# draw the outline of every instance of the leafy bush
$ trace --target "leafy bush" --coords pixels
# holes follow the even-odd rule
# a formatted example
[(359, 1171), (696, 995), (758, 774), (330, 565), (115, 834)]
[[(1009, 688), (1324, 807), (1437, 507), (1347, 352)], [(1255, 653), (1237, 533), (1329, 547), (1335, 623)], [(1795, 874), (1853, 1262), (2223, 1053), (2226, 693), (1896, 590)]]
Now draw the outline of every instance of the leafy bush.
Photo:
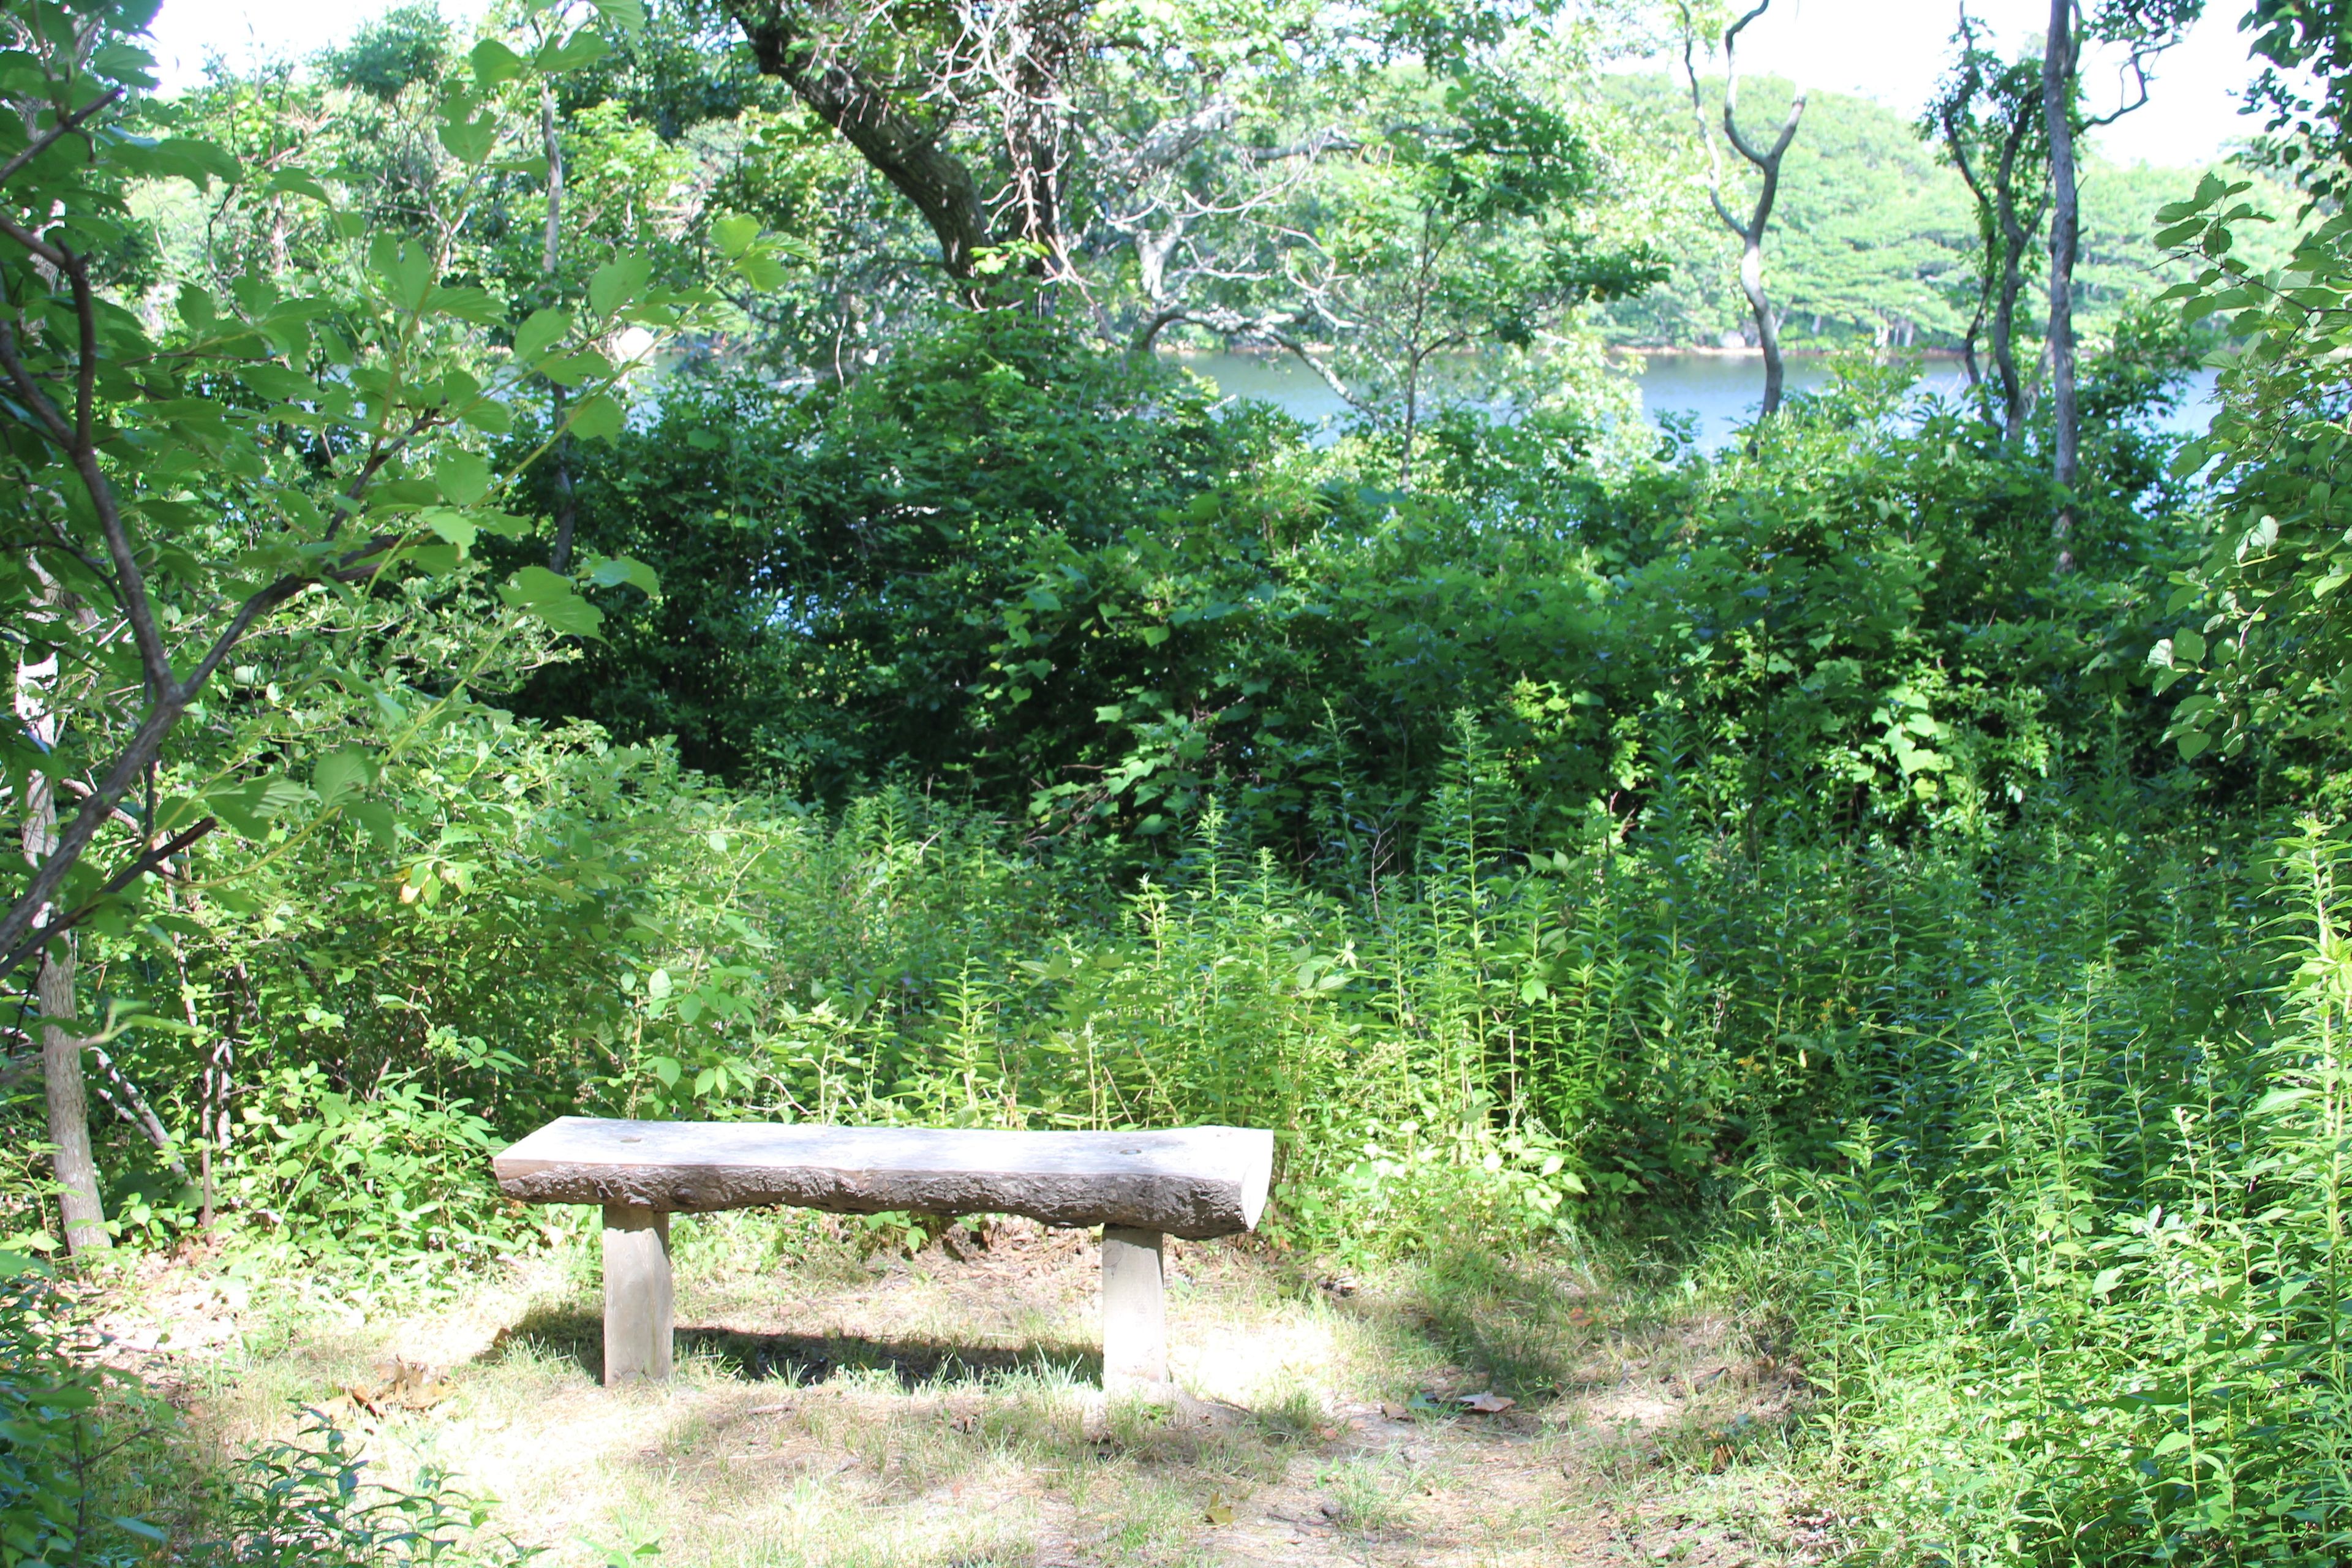
[(446, 1564), (452, 1568), (497, 1568), (526, 1562), (536, 1553), (502, 1538), (484, 1539), (488, 1503), (452, 1490), (446, 1477), (426, 1470), (413, 1489), (373, 1479), (342, 1430), (317, 1411), (310, 1411), (296, 1438), (266, 1446), (241, 1458), (228, 1477), (221, 1509), (226, 1532), (180, 1550), (179, 1560), (205, 1568), (404, 1568), (411, 1564)]
[(0, 1254), (0, 1566), (73, 1564), (84, 1568), (141, 1561), (163, 1534), (127, 1505), (135, 1490), (136, 1469), (129, 1451), (144, 1444), (172, 1415), (135, 1383), (69, 1352), (68, 1342), (77, 1336), (70, 1308), (20, 1256)]
[(409, 1072), (386, 1075), (361, 1097), (331, 1088), (325, 1071), (314, 1063), (274, 1068), (255, 1083), (244, 1113), (246, 1151), (226, 1165), (224, 1196), (283, 1228), (308, 1256), (381, 1278), (407, 1276), (418, 1258), (436, 1254), (477, 1260), (512, 1249), (518, 1232), (514, 1210), (482, 1180), (482, 1169), (499, 1143), (491, 1125), (468, 1110), (467, 1101), (437, 1100)]
[[(1906, 976), (1909, 1066), (1887, 1073), (1884, 1101), (1820, 1170), (1768, 1165), (1780, 1266), (1790, 1270), (1833, 1418), (1831, 1458), (1885, 1501), (1887, 1543), (1901, 1553), (1955, 1563), (2338, 1563), (2352, 1542), (2345, 1461), (2352, 1438), (2344, 1351), (2345, 1183), (2352, 1141), (2342, 1049), (2352, 984), (2341, 882), (2347, 844), (2311, 822), (2266, 857), (2200, 888), (2161, 842), (2032, 868), (1965, 952), (1977, 983), (1944, 990), (1928, 954)], [(2271, 919), (2275, 970), (2292, 977), (2268, 994), (2233, 995)]]

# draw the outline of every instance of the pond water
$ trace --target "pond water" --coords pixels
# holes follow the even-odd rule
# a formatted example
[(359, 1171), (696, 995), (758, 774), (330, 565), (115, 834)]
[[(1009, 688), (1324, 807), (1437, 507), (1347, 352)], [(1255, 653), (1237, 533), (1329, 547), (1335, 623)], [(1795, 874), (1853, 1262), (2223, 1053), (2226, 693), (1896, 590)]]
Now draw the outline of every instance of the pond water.
[[(1674, 411), (1697, 416), (1699, 446), (1711, 452), (1729, 444), (1740, 424), (1753, 417), (1761, 396), (1762, 365), (1759, 356), (1712, 353), (1653, 353), (1640, 361), (1636, 377), (1645, 416)], [(1344, 414), (1347, 406), (1320, 378), (1288, 353), (1184, 353), (1180, 360), (1229, 395), (1262, 399), (1312, 425)], [(2181, 407), (2154, 421), (2158, 428), (2175, 431), (2201, 430), (2213, 411), (2213, 371), (2196, 372)], [(1965, 386), (1965, 374), (1956, 359), (1921, 359), (1915, 391), (1956, 396)], [(1821, 359), (1793, 358), (1787, 363), (1786, 384), (1790, 392), (1813, 391), (1830, 380), (1830, 365)]]

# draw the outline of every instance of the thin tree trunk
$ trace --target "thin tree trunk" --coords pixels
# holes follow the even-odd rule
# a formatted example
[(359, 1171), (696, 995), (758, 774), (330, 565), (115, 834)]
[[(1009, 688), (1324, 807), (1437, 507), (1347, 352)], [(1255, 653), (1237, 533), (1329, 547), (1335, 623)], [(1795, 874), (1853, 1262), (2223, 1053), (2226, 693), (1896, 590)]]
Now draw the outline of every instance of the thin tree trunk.
[(1745, 236), (1739, 274), (1741, 286), (1754, 316), (1764, 359), (1765, 381), (1760, 416), (1770, 417), (1780, 406), (1784, 384), (1784, 363), (1777, 329), (1777, 318), (1763, 286), (1762, 221)]
[[(42, 1065), (47, 1122), (66, 1245), (70, 1255), (102, 1249), (110, 1245), (89, 1134), (88, 1092), (84, 1078), (81, 1037), (75, 1031), (74, 952), (70, 936), (48, 942), (35, 976), (35, 992), (41, 1018)], [(47, 753), (58, 742), (60, 728), (53, 693), (46, 689), (62, 676), (60, 662), (54, 654), (37, 665), (18, 664), (15, 676), (14, 711), (27, 738)], [(26, 860), (37, 870), (58, 854), (60, 846), (55, 782), (37, 769), (26, 774), (21, 846)], [(51, 581), (45, 595), (50, 613), (89, 624), (91, 613)], [(37, 932), (58, 916), (58, 906), (45, 901), (31, 911), (31, 927)]]
[(1780, 405), (1784, 378), (1777, 321), (1763, 285), (1763, 239), (1775, 205), (1784, 156), (1793, 140), (1807, 102), (1807, 91), (1800, 85), (1782, 126), (1768, 149), (1752, 144), (1739, 130), (1736, 114), (1739, 79), (1736, 48), (1739, 33), (1768, 11), (1772, 0), (1759, 0), (1726, 29), (1719, 43), (1726, 58), (1726, 83), (1721, 123), (1726, 142), (1759, 173), (1759, 187), (1749, 216), (1745, 221), (1734, 214), (1725, 198), (1720, 155), (1708, 128), (1694, 58), (1695, 23), (1686, 1), (1683, 5), (1685, 67), (1698, 134), (1708, 155), (1708, 187), (1712, 205), (1726, 226), (1743, 242), (1740, 284), (1750, 307), (1765, 362), (1765, 388), (1759, 420), (1771, 418)]
[[(2012, 118), (1990, 170), (1989, 188), (1969, 156), (1959, 105), (1947, 105), (1941, 118), (1949, 156), (1978, 204), (1986, 255), (1976, 315), (1971, 324), (1966, 351), (1971, 384), (1981, 390), (1982, 377), (1974, 357), (1977, 334), (1984, 331), (2001, 400), (2000, 426), (2004, 441), (2014, 442), (2021, 437), (2028, 406), (2027, 392), (2017, 370), (2014, 344), (2016, 306), (2023, 287), (2023, 257), (2041, 214), (2038, 202), (2021, 218), (2016, 193), (2021, 163), (2027, 161), (2033, 120), (2021, 114)], [(1962, 37), (1973, 48), (1974, 36), (1964, 9)]]
[(1399, 479), (1400, 489), (1410, 490), (1412, 484), (1412, 475), (1418, 421), (1418, 384), (1422, 362), (1419, 355), (1409, 357), (1405, 386), (1405, 404)]
[[(2063, 492), (2071, 492), (2079, 474), (2076, 359), (2072, 321), (2072, 282), (2077, 250), (2078, 193), (2073, 121), (2076, 41), (2074, 30), (2075, 0), (2052, 0), (2042, 77), (2043, 107), (2050, 144), (2053, 205), (2049, 244), (2051, 262), (2048, 344), (2051, 358), (2053, 431), (2053, 479)], [(2054, 567), (2061, 573), (2071, 570), (2074, 561), (2070, 545), (2074, 519), (2070, 498), (2062, 506), (2052, 531), (2058, 546)]]
[(2002, 395), (2002, 432), (2005, 440), (2015, 441), (2021, 437), (2026, 413), (2025, 387), (2017, 365), (2014, 342), (2016, 305), (2023, 284), (2021, 246), (2005, 242), (2002, 278), (1990, 329), (1990, 349)]
[[(73, 1026), (77, 1017), (74, 997), (75, 957), (70, 936), (50, 943), (37, 973), (36, 992), (42, 1018), (42, 1059), (47, 1123), (66, 1245), (70, 1256), (110, 1247), (89, 1127), (89, 1102), (83, 1066), (83, 1041)], [(36, 772), (28, 776), (23, 843), (26, 859), (37, 866), (55, 850), (58, 837), (53, 784)]]

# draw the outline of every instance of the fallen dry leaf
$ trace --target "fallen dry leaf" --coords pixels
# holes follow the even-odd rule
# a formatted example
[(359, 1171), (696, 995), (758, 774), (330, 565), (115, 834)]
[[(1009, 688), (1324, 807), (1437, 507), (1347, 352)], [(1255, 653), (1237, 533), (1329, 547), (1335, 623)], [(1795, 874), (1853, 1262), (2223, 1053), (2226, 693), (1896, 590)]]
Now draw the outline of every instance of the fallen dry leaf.
[(452, 1383), (423, 1365), (397, 1358), (385, 1370), (386, 1375), (382, 1382), (347, 1385), (341, 1394), (352, 1408), (380, 1416), (393, 1410), (421, 1412), (434, 1407), (455, 1391)]
[(1513, 1407), (1517, 1403), (1515, 1399), (1487, 1392), (1464, 1396), (1458, 1402), (1468, 1411), (1479, 1414), (1497, 1414)]

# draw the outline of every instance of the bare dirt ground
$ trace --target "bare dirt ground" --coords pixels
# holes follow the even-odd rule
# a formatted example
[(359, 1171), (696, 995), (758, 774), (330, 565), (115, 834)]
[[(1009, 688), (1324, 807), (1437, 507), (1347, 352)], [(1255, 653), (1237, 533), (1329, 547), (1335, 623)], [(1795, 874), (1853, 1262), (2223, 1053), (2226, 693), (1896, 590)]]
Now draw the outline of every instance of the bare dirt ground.
[(1835, 1557), (1836, 1531), (1790, 1472), (1787, 1424), (1804, 1398), (1802, 1376), (1759, 1327), (1559, 1266), (1471, 1258), (1354, 1275), (1315, 1274), (1251, 1245), (1171, 1243), (1171, 1339), (1181, 1407), (1105, 1402), (1098, 1390), (1093, 1239), (1019, 1221), (959, 1226), (913, 1256), (873, 1249), (871, 1231), (815, 1216), (741, 1214), (677, 1222), (679, 1375), (667, 1387), (601, 1388), (599, 1300), (587, 1235), (434, 1310), (371, 1317), (295, 1302), (288, 1289), (181, 1264), (132, 1287), (102, 1326), (181, 1402), (220, 1455), (294, 1431), (310, 1405), (352, 1432), (383, 1478), (407, 1485), (426, 1468), (495, 1502), (488, 1531), (545, 1552), (542, 1563), (918, 1565), (1282, 1564), (1690, 1564), (1694, 1568), (1817, 1563)]

